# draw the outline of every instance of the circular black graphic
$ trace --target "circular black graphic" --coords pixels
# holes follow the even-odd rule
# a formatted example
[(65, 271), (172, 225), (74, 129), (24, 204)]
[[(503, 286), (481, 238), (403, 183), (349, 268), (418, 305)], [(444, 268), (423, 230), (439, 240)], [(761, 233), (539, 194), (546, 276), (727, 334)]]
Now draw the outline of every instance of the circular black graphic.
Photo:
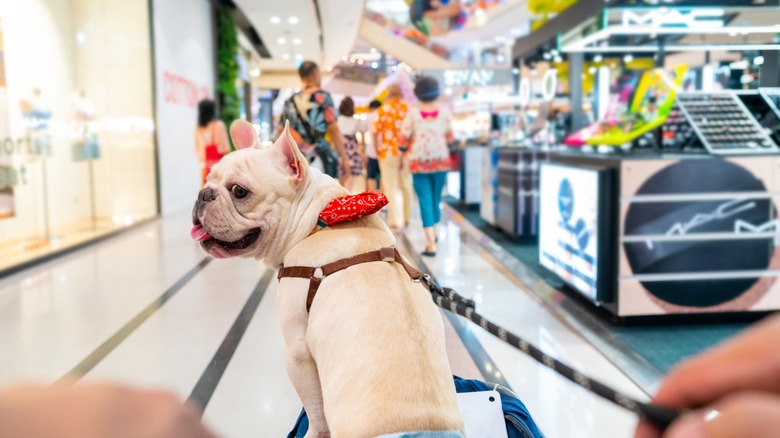
[[(738, 192), (766, 192), (764, 184), (746, 169), (729, 161), (714, 159), (693, 159), (678, 162), (653, 175), (640, 188), (636, 195), (662, 195), (686, 193), (704, 195), (702, 200), (674, 202), (661, 200), (657, 202), (635, 202), (631, 204), (626, 215), (624, 225), (626, 235), (693, 235), (703, 233), (744, 233), (748, 235), (760, 231), (774, 231), (772, 206), (768, 199), (751, 199), (738, 196)], [(628, 260), (634, 274), (698, 275), (704, 279), (671, 279), (662, 281), (642, 281), (642, 285), (657, 298), (675, 305), (694, 307), (708, 307), (724, 303), (741, 295), (756, 283), (759, 278), (711, 279), (713, 274), (729, 271), (761, 271), (768, 268), (774, 248), (771, 238), (757, 238), (749, 240), (740, 239), (724, 240), (677, 240), (626, 242), (624, 246)], [(706, 199), (706, 193), (736, 193), (727, 199)]]

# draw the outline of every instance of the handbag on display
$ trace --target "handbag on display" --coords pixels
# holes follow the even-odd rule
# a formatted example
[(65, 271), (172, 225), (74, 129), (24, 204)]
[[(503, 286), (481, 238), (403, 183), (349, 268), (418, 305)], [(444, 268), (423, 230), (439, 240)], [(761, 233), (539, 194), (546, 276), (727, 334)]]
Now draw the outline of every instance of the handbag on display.
[(89, 134), (82, 137), (81, 141), (74, 143), (71, 147), (72, 158), (74, 162), (87, 161), (99, 159), (101, 155), (100, 147), (96, 134)]

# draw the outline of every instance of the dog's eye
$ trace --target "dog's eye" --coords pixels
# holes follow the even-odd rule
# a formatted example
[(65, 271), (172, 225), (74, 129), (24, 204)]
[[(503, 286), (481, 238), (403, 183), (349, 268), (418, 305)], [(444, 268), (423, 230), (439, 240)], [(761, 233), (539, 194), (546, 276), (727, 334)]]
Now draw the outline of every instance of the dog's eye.
[(248, 191), (244, 188), (238, 185), (233, 185), (231, 188), (231, 192), (235, 198), (240, 199), (244, 198), (248, 195)]

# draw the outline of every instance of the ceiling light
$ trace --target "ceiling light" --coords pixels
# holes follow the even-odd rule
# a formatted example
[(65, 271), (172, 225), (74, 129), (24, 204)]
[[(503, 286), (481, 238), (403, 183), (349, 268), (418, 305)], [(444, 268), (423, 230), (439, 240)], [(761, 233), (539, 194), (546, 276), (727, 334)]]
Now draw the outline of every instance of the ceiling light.
[(290, 55), (288, 53), (284, 53), (282, 56), (282, 57), (284, 60), (288, 60), (290, 59)]
[(593, 75), (597, 72), (597, 68), (595, 66), (591, 66), (590, 68), (589, 66), (588, 72), (592, 75)]
[(634, 59), (634, 57), (630, 54), (626, 54), (623, 59), (624, 63), (629, 63), (633, 61)]
[(373, 47), (370, 50), (371, 53), (373, 54), (377, 52), (377, 49)]
[(293, 38), (292, 41), (293, 44), (296, 45), (300, 45), (302, 42), (301, 38)]
[(259, 77), (261, 74), (261, 69), (257, 67), (254, 67), (248, 71), (249, 76), (254, 77)]
[(299, 22), (299, 18), (295, 16), (290, 16), (287, 21), (288, 21), (289, 24), (298, 24)]
[(299, 61), (303, 60), (303, 56), (300, 54), (296, 54), (295, 56), (295, 60)]
[(342, 59), (343, 62), (347, 62), (348, 61), (348, 57), (347, 56), (343, 56)]
[(281, 37), (277, 38), (277, 43), (281, 45), (287, 44), (286, 43), (287, 41), (285, 37)]
[(351, 57), (350, 59), (350, 63), (354, 63), (356, 62), (356, 58), (355, 57)]
[(763, 65), (765, 61), (764, 56), (758, 56), (753, 59), (753, 64), (757, 66), (759, 66)]
[(594, 62), (595, 62), (599, 63), (603, 61), (603, 56), (599, 54), (594, 56)]
[(398, 67), (397, 66), (393, 66), (392, 65), (391, 70), (395, 72), (396, 71)]
[(361, 65), (363, 65), (364, 61), (362, 58), (358, 60), (358, 64)]
[(278, 16), (274, 16), (270, 17), (270, 22), (273, 24), (278, 24), (282, 21), (281, 20)]
[(378, 68), (379, 65), (378, 62), (372, 62), (371, 65), (372, 68), (374, 69)]

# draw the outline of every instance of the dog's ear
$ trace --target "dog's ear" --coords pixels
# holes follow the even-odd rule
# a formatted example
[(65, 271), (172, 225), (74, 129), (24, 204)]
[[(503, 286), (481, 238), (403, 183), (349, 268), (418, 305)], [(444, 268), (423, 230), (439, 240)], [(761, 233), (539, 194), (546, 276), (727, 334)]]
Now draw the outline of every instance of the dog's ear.
[(259, 143), (257, 135), (254, 128), (251, 123), (250, 123), (245, 120), (240, 119), (233, 122), (230, 127), (230, 134), (234, 144), (237, 149), (243, 149), (253, 147), (257, 147)]
[(286, 122), (283, 133), (272, 147), (272, 149), (283, 157), (288, 171), (290, 171), (297, 181), (302, 181), (306, 175), (308, 164), (305, 158), (299, 149), (297, 144), (292, 135), (289, 126), (289, 122)]

